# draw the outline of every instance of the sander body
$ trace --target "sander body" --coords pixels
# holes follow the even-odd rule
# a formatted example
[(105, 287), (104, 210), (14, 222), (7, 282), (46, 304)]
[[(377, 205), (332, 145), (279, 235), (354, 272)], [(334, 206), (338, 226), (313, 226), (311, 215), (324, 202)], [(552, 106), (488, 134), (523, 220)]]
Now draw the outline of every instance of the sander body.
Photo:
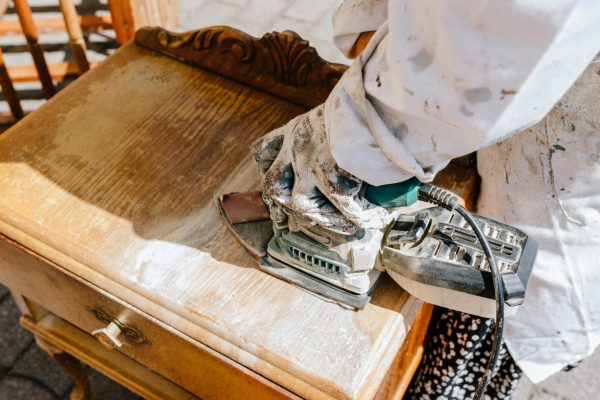
[[(445, 197), (427, 195), (435, 188), (414, 179), (400, 184), (364, 188), (363, 194), (369, 201), (397, 211), (393, 220), (384, 231), (358, 228), (350, 234), (344, 234), (319, 226), (305, 217), (273, 204), (270, 209), (263, 203), (260, 193), (236, 193), (217, 197), (218, 206), (230, 229), (245, 247), (259, 259), (260, 268), (287, 281), (347, 307), (358, 309), (365, 307), (385, 272), (405, 290), (420, 299), (429, 303), (490, 318), (495, 316), (495, 299), (491, 266), (473, 229), (460, 213), (439, 201)], [(537, 244), (521, 230), (484, 217), (472, 214), (474, 220), (485, 235), (503, 281), (504, 303), (507, 315), (512, 314), (523, 301), (537, 250)], [(403, 211), (419, 199), (427, 201), (437, 205), (410, 212)]]

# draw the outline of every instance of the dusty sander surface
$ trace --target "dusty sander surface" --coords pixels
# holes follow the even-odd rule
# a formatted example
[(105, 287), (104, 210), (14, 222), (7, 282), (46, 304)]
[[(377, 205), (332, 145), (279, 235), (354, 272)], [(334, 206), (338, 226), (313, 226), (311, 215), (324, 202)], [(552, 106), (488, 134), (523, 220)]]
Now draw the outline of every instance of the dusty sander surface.
[[(297, 261), (292, 259), (286, 262), (286, 256), (273, 239), (274, 235), (274, 230), (269, 211), (259, 191), (242, 193), (231, 193), (216, 196), (216, 205), (230, 232), (248, 252), (257, 259), (257, 265), (260, 269), (289, 283), (311, 292), (327, 300), (352, 309), (363, 309), (370, 300), (372, 292), (375, 288), (379, 277), (379, 272), (374, 279), (371, 288), (368, 292), (359, 294), (353, 293), (338, 286), (327, 282), (319, 275), (313, 275), (297, 266)], [(311, 254), (311, 259), (317, 259), (320, 254)]]

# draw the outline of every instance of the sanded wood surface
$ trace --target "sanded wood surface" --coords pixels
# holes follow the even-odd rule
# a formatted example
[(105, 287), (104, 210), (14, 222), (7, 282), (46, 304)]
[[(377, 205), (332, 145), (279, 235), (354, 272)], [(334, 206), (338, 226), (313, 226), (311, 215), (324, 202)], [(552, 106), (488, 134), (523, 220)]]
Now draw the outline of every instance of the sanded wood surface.
[(360, 312), (349, 311), (255, 269), (255, 261), (227, 232), (214, 205), (214, 193), (258, 189), (258, 179), (247, 152), (251, 141), (307, 109), (141, 48), (130, 43), (0, 137), (0, 232), (104, 290), (299, 395), (312, 398), (369, 398), (374, 395), (403, 341), (407, 327), (421, 304), (388, 279), (378, 288), (370, 305)]
[[(0, 235), (0, 281), (10, 287), (14, 297), (25, 303), (23, 310), (28, 319), (41, 323), (44, 317), (51, 314), (76, 327), (88, 339), (76, 344), (86, 349), (91, 341), (101, 345), (90, 333), (107, 326), (112, 321), (118, 320), (122, 329), (119, 339), (123, 345), (112, 352), (125, 354), (144, 368), (148, 368), (186, 390), (204, 399), (215, 399), (224, 398), (253, 400), (274, 399), (298, 399), (293, 394), (261, 376), (164, 324), (121, 301), (116, 297), (94, 286), (14, 242)], [(81, 350), (72, 351), (72, 346), (58, 348), (78, 357), (87, 364), (88, 360), (78, 355)], [(115, 368), (113, 364), (103, 366), (101, 370)], [(113, 372), (119, 374), (132, 375), (119, 369)], [(178, 397), (164, 397), (160, 400), (173, 400)], [(87, 352), (93, 353), (94, 345)], [(71, 375), (75, 371), (66, 369)], [(147, 382), (150, 388), (154, 382)], [(136, 391), (136, 385), (130, 388)], [(33, 332), (38, 334), (39, 329)]]
[(434, 306), (428, 303), (424, 303), (418, 313), (408, 334), (405, 338), (403, 344), (394, 361), (387, 376), (375, 396), (375, 400), (398, 400), (402, 399), (409, 386), (411, 381), (419, 366), (424, 352), (424, 344), (427, 335)]

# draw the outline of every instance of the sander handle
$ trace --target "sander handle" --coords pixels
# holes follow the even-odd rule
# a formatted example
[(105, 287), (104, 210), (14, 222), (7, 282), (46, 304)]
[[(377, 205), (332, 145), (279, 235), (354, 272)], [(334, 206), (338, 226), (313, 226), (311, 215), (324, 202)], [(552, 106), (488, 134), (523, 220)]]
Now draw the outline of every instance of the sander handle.
[(419, 189), (423, 183), (414, 177), (405, 181), (396, 183), (377, 186), (371, 185), (365, 182), (361, 188), (362, 197), (363, 197), (370, 202), (385, 208), (392, 208), (410, 206), (418, 200)]

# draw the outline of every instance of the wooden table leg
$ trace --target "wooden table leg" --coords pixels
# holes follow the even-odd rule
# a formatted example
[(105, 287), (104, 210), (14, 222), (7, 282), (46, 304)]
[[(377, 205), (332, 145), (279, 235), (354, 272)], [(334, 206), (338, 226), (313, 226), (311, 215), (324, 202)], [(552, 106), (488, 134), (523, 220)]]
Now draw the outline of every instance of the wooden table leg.
[(11, 80), (7, 69), (4, 63), (2, 50), (0, 48), (0, 84), (4, 97), (8, 104), (14, 117), (17, 119), (23, 118), (23, 111), (21, 107), (20, 102)]
[(55, 361), (71, 378), (74, 381), (75, 385), (69, 396), (69, 400), (91, 400), (91, 389), (87, 375), (81, 363), (75, 358), (69, 354), (55, 347), (44, 340), (36, 336), (35, 338), (37, 345)]
[(70, 44), (73, 54), (73, 56), (79, 68), (81, 74), (89, 70), (90, 66), (87, 59), (86, 50), (87, 50), (80, 23), (75, 7), (71, 1), (72, 0), (59, 0), (61, 10), (65, 24), (66, 30), (70, 39)]
[(48, 98), (52, 97), (56, 92), (44, 55), (43, 48), (39, 43), (39, 38), (33, 19), (31, 9), (26, 0), (14, 0), (14, 5), (24, 34), (27, 40), (29, 49), (38, 73), (45, 97)]

